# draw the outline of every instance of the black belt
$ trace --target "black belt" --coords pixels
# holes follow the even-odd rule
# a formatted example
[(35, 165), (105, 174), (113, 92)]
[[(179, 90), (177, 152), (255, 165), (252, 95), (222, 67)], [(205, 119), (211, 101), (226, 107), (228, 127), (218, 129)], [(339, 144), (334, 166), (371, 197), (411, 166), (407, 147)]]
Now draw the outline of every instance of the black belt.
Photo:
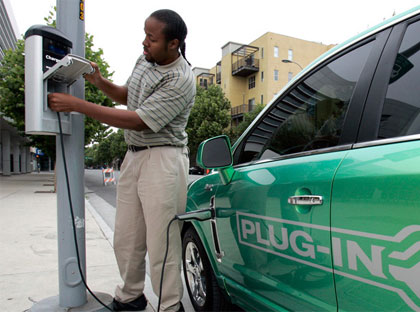
[(142, 146), (128, 145), (128, 150), (132, 152), (138, 152), (149, 148), (160, 147), (169, 146), (176, 147), (173, 145), (163, 145), (147, 146)]

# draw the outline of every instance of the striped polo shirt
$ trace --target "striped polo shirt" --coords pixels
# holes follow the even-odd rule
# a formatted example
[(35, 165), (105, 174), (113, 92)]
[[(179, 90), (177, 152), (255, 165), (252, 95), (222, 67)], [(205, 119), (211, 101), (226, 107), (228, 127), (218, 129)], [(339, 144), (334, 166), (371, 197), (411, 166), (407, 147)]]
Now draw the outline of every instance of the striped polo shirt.
[(181, 56), (176, 60), (170, 64), (162, 66), (146, 61), (145, 56), (140, 56), (132, 73), (128, 80), (126, 85), (128, 89), (127, 104), (127, 109), (131, 111), (135, 111), (149, 128), (143, 131), (125, 130), (125, 140), (128, 145), (143, 146), (167, 145), (182, 146), (187, 145), (188, 140), (187, 135), (185, 130), (190, 112), (194, 103), (196, 90), (194, 74), (185, 59)]

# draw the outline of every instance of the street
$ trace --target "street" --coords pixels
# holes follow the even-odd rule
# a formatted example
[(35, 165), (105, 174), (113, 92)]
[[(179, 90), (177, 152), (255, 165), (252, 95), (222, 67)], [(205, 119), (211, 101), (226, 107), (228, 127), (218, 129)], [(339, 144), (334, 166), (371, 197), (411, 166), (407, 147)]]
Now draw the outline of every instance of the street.
[[(114, 231), (114, 222), (116, 203), (116, 184), (109, 183), (108, 185), (104, 185), (102, 171), (99, 169), (85, 169), (85, 195), (90, 203), (101, 216), (110, 228)], [(190, 182), (199, 178), (203, 176), (199, 175), (189, 175), (189, 180)], [(119, 171), (114, 171), (114, 176), (117, 182), (118, 181), (119, 175)]]
[[(115, 216), (116, 200), (116, 184), (112, 184), (104, 185), (102, 171), (99, 169), (93, 169), (91, 170), (85, 170), (85, 197), (93, 208), (106, 224), (109, 228), (110, 231), (114, 231)], [(115, 177), (118, 181), (119, 171), (115, 171)]]

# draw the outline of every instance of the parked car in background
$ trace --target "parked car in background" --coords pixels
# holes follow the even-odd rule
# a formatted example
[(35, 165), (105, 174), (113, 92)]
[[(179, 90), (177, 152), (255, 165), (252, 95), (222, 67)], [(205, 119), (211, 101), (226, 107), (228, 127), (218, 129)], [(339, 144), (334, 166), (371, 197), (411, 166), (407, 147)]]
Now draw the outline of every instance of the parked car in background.
[(184, 274), (189, 294), (196, 311), (225, 311), (231, 302), (248, 311), (279, 311), (283, 310), (316, 311), (324, 310), (363, 311), (420, 310), (420, 6), (383, 23), (334, 48), (307, 67), (271, 101), (232, 147), (227, 137), (221, 136), (207, 140), (200, 145), (197, 160), (202, 167), (216, 170), (191, 184), (188, 193), (187, 211), (211, 208), (213, 216), (210, 220), (185, 222), (182, 233)]
[(192, 175), (204, 175), (205, 171), (204, 169), (198, 166), (194, 166), (189, 168), (189, 174)]

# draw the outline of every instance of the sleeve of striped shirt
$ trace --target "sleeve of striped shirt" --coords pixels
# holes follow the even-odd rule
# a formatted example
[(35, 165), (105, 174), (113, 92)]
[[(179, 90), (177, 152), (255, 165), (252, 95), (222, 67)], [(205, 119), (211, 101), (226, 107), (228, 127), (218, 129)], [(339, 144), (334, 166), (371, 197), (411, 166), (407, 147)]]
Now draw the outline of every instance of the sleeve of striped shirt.
[(187, 107), (191, 99), (192, 92), (188, 86), (188, 84), (183, 85), (178, 82), (175, 85), (168, 82), (161, 85), (146, 99), (136, 111), (139, 116), (153, 132), (157, 133), (169, 123)]

